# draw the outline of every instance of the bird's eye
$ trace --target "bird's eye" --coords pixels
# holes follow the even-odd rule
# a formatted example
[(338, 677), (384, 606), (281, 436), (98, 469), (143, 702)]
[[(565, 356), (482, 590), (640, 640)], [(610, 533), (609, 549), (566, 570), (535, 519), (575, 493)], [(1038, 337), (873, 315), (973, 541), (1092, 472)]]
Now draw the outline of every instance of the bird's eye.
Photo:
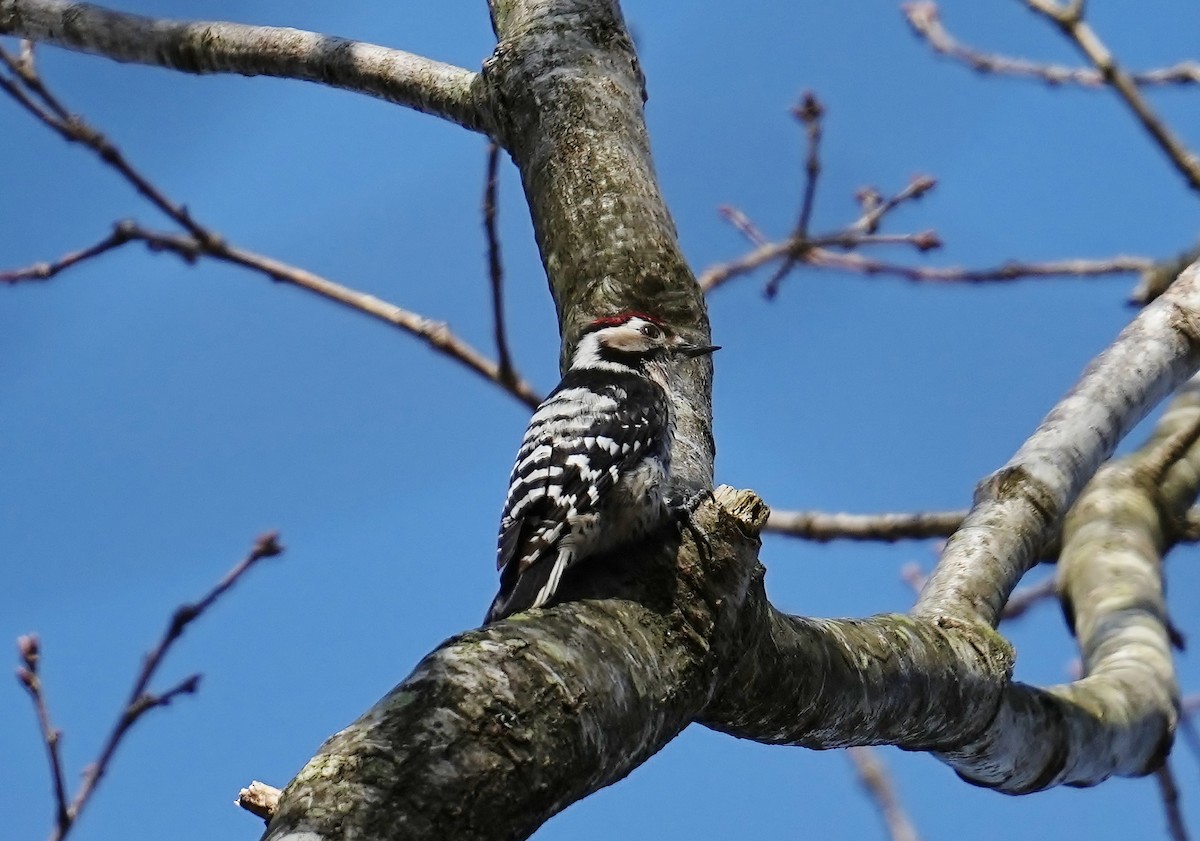
[(663, 331), (656, 325), (652, 323), (646, 323), (641, 328), (641, 333), (648, 338), (652, 340), (657, 340), (663, 338)]

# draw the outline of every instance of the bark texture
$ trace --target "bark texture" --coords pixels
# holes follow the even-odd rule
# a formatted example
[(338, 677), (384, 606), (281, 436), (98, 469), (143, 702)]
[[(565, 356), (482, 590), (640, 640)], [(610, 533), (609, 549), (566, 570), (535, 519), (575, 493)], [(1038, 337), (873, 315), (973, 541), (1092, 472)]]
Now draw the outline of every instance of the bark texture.
[(11, 35), (125, 62), (158, 66), (195, 74), (234, 73), (249, 76), (263, 75), (305, 80), (363, 93), (448, 119), (471, 130), (487, 132), (490, 113), (486, 103), (480, 99), (477, 73), (394, 49), (295, 29), (209, 21), (169, 21), (114, 11), (95, 5), (57, 0), (0, 0), (0, 35)]

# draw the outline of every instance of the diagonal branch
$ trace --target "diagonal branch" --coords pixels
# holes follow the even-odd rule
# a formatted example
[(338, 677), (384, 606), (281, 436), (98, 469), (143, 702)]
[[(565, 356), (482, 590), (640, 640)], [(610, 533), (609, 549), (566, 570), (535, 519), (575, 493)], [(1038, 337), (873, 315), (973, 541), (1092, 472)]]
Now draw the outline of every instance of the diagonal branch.
[(883, 821), (891, 841), (919, 841), (919, 836), (900, 801), (887, 768), (877, 755), (876, 751), (869, 747), (860, 746), (848, 748), (847, 753), (855, 769), (859, 782), (873, 802)]
[(229, 244), (224, 237), (194, 219), (185, 206), (172, 200), (135, 166), (104, 135), (76, 115), (60, 116), (66, 112), (34, 72), (31, 57), (18, 61), (0, 47), (0, 61), (16, 74), (21, 84), (0, 74), (0, 88), (14, 97), (36, 117), (68, 141), (83, 144), (132, 185), (146, 199), (188, 233), (181, 234), (148, 230), (128, 221), (118, 222), (108, 236), (88, 247), (67, 254), (52, 262), (40, 262), (24, 268), (0, 272), (0, 283), (48, 279), (73, 266), (134, 241), (144, 241), (152, 250), (169, 251), (190, 262), (204, 256), (252, 269), (276, 281), (285, 282), (402, 329), (508, 392), (529, 407), (535, 409), (541, 399), (531, 385), (509, 368), (508, 372), (452, 333), (444, 322), (434, 321), (372, 296), (349, 288), (305, 270)]
[[(1087, 88), (1100, 88), (1106, 83), (1103, 73), (1096, 69), (1037, 62), (981, 51), (961, 43), (944, 27), (936, 2), (911, 2), (902, 5), (901, 9), (913, 32), (927, 43), (933, 50), (956, 60), (979, 72), (1036, 79), (1051, 85), (1074, 84)], [(1200, 62), (1184, 61), (1173, 66), (1129, 74), (1132, 81), (1139, 86), (1200, 84)]]
[(1107, 85), (1112, 87), (1191, 188), (1200, 192), (1200, 157), (1190, 150), (1157, 115), (1138, 89), (1134, 78), (1119, 65), (1116, 59), (1083, 18), (1083, 4), (1077, 1), (1062, 6), (1055, 0), (1024, 0), (1030, 9), (1054, 23), (1060, 30), (1093, 64)]
[(349, 288), (307, 270), (229, 244), (220, 238), (211, 237), (204, 242), (188, 235), (149, 230), (129, 221), (123, 221), (116, 224), (111, 234), (90, 247), (72, 252), (53, 262), (41, 262), (22, 269), (0, 272), (0, 283), (14, 283), (25, 280), (46, 280), (89, 257), (95, 256), (132, 242), (143, 242), (152, 250), (172, 253), (189, 262), (205, 257), (247, 268), (275, 281), (288, 284), (398, 328), (420, 340), (434, 350), (463, 365), (489, 382), (497, 385), (531, 409), (536, 408), (542, 399), (529, 383), (512, 371), (506, 377), (498, 365), (452, 332), (446, 323), (430, 319), (366, 293)]
[(1047, 540), (1083, 486), (1119, 441), (1160, 399), (1193, 374), (1200, 363), (1200, 266), (1200, 262), (1188, 268), (1164, 295), (1143, 310), (1108, 349), (1090, 364), (1079, 382), (1005, 466), (979, 484), (975, 502), (962, 527), (951, 538), (917, 608), (919, 616), (947, 615), (994, 624), (1015, 583), (1036, 561)]
[(199, 618), (261, 560), (282, 554), (283, 550), (274, 531), (259, 537), (245, 558), (236, 565), (198, 601), (177, 608), (161, 638), (145, 658), (124, 706), (105, 740), (96, 761), (86, 768), (80, 787), (68, 804), (58, 749), (61, 733), (52, 728), (38, 672), (40, 649), (36, 636), (25, 636), (18, 641), (23, 664), (18, 670), (18, 677), (33, 699), (44, 741), (50, 756), (56, 803), (56, 819), (49, 841), (61, 841), (70, 833), (106, 773), (116, 751), (134, 725), (150, 710), (168, 705), (180, 695), (196, 693), (201, 676), (194, 674), (158, 694), (150, 692), (149, 687), (166, 656), (190, 624)]
[(310, 81), (371, 96), (437, 116), (474, 131), (491, 133), (492, 115), (477, 73), (394, 49), (295, 29), (203, 21), (172, 21), (119, 12), (94, 5), (63, 0), (0, 0), (0, 35), (10, 35), (121, 61), (164, 67), (195, 74), (232, 73), (248, 76), (262, 75)]

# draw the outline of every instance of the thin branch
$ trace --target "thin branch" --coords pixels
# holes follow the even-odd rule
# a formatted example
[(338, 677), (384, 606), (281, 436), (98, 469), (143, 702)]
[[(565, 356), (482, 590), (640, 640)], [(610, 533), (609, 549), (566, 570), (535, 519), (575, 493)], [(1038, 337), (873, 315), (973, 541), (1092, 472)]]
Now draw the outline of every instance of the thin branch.
[(1168, 758), (1155, 773), (1155, 777), (1158, 784), (1166, 818), (1169, 835), (1172, 841), (1188, 841), (1189, 835), (1183, 815), (1180, 794)]
[[(907, 21), (917, 36), (922, 39), (935, 51), (958, 61), (979, 72), (1036, 79), (1051, 85), (1075, 84), (1087, 88), (1097, 89), (1105, 85), (1104, 75), (1096, 69), (1035, 62), (981, 51), (963, 44), (953, 37), (943, 25), (937, 5), (932, 2), (911, 2), (901, 7)], [(1163, 68), (1129, 74), (1132, 81), (1139, 86), (1164, 85), (1184, 85), (1200, 83), (1200, 63), (1188, 60)]]
[(174, 21), (118, 12), (98, 6), (61, 0), (0, 0), (0, 34), (11, 35), (116, 60), (169, 68), (196, 74), (234, 73), (246, 76), (262, 75), (310, 81), (372, 96), (446, 119), (476, 132), (491, 133), (493, 115), (478, 73), (387, 47), (288, 28), (256, 26), (210, 21)]
[(18, 680), (26, 688), (34, 705), (43, 742), (47, 752), (55, 800), (55, 825), (59, 833), (65, 833), (71, 822), (61, 751), (62, 732), (53, 726), (38, 670), (40, 655), (40, 642), (37, 635), (24, 635), (18, 639), (18, 648), (23, 665), (17, 669)]
[(780, 266), (765, 285), (766, 293), (770, 298), (777, 293), (779, 284), (807, 249), (810, 223), (815, 201), (816, 189), (820, 172), (820, 161), (819, 152), (822, 135), (822, 118), (825, 108), (811, 91), (805, 91), (800, 104), (792, 109), (792, 114), (804, 127), (806, 136), (805, 177), (802, 200), (798, 220), (791, 236), (793, 247), (789, 250)]
[(1200, 708), (1200, 693), (1182, 698), (1180, 704), (1179, 730), (1196, 760), (1200, 761), (1200, 735), (1193, 719), (1196, 713)]
[(804, 94), (801, 104), (793, 109), (793, 114), (804, 125), (807, 141), (807, 150), (805, 162), (805, 183), (801, 208), (793, 238), (804, 238), (808, 235), (811, 218), (814, 207), (816, 187), (820, 172), (820, 159), (819, 152), (822, 135), (822, 119), (824, 112), (824, 106), (810, 90)]
[(855, 746), (847, 749), (846, 753), (854, 767), (860, 784), (874, 804), (882, 819), (891, 841), (919, 841), (919, 836), (901, 804), (887, 768), (878, 757), (876, 749), (863, 746)]
[(1113, 55), (1083, 19), (1083, 3), (1077, 2), (1064, 6), (1052, 0), (1025, 0), (1029, 8), (1054, 23), (1073, 44), (1090, 60), (1107, 84), (1115, 90), (1140, 123), (1192, 189), (1200, 192), (1200, 158), (1179, 139), (1156, 114), (1139, 90), (1133, 77), (1119, 65)]
[(1154, 261), (1144, 257), (1122, 255), (1101, 259), (1076, 259), (1040, 262), (1010, 261), (994, 267), (975, 269), (956, 267), (927, 267), (902, 265), (854, 254), (844, 254), (821, 249), (809, 253), (806, 264), (816, 268), (834, 269), (868, 275), (892, 276), (919, 283), (976, 283), (1007, 282), (1038, 277), (1096, 277), (1145, 271), (1154, 266)]
[(33, 697), (43, 737), (50, 758), (56, 801), (56, 821), (49, 841), (62, 841), (69, 833), (86, 807), (106, 772), (116, 751), (132, 727), (150, 710), (168, 705), (177, 697), (197, 692), (200, 676), (194, 674), (158, 694), (149, 692), (149, 686), (169, 651), (190, 624), (201, 616), (261, 560), (279, 555), (283, 550), (274, 531), (259, 537), (246, 557), (233, 568), (197, 602), (177, 607), (161, 638), (145, 659), (124, 706), (106, 739), (97, 759), (85, 770), (80, 787), (69, 804), (58, 749), (61, 733), (52, 728), (37, 672), (40, 651), (36, 636), (21, 637), (19, 644), (23, 665), (18, 671), (18, 678)]
[(126, 219), (116, 224), (113, 234), (87, 249), (72, 253), (53, 263), (40, 263), (24, 269), (0, 273), (0, 283), (50, 277), (69, 266), (78, 264), (79, 260), (70, 258), (85, 252), (101, 253), (131, 242), (144, 242), (153, 251), (173, 253), (191, 264), (202, 256), (250, 269), (275, 281), (289, 284), (401, 329), (422, 341), (432, 349), (462, 364), (489, 382), (496, 384), (531, 409), (539, 406), (541, 398), (528, 382), (515, 374), (509, 382), (503, 379), (498, 365), (452, 332), (446, 323), (430, 319), (368, 294), (351, 289), (307, 270), (228, 244), (221, 240), (211, 240), (207, 245), (187, 235), (146, 229)]
[(869, 234), (875, 234), (884, 216), (906, 202), (919, 199), (936, 186), (936, 179), (927, 175), (919, 175), (912, 178), (907, 186), (893, 196), (883, 199), (878, 191), (873, 189), (859, 190), (860, 201), (864, 203), (864, 214), (847, 230)]
[[(0, 74), (0, 88), (14, 96), (35, 116), (70, 142), (77, 142), (92, 150), (103, 162), (113, 168), (158, 209), (185, 230), (187, 234), (151, 231), (126, 220), (116, 224), (112, 233), (92, 246), (70, 253), (52, 262), (40, 262), (25, 268), (0, 272), (0, 282), (46, 279), (78, 263), (136, 240), (146, 242), (152, 249), (173, 252), (190, 263), (202, 256), (240, 265), (384, 321), (415, 336), (440, 353), (460, 362), (487, 380), (497, 384), (530, 408), (536, 408), (541, 398), (531, 386), (512, 371), (505, 377), (498, 365), (452, 333), (444, 322), (435, 321), (286, 263), (230, 245), (222, 236), (193, 219), (186, 207), (170, 199), (128, 161), (115, 145), (76, 115), (63, 120), (25, 95), (30, 89), (40, 98), (51, 96), (39, 79), (36, 89), (28, 79), (38, 79), (30, 62), (19, 77), (26, 90)], [(0, 60), (13, 67), (17, 62), (0, 47)]]
[(503, 270), (500, 245), (497, 229), (497, 201), (500, 146), (494, 142), (490, 142), (488, 148), (483, 210), (483, 215), (488, 257), (488, 265), (493, 311), (495, 338), (497, 348), (498, 378), (502, 385), (511, 388), (516, 384), (517, 378), (513, 366), (507, 340), (503, 300)]
[(131, 240), (124, 225), (118, 223), (109, 235), (92, 245), (66, 254), (51, 262), (42, 261), (23, 268), (8, 270), (0, 270), (0, 283), (14, 284), (20, 281), (35, 280), (47, 280), (75, 265), (127, 244)]
[(772, 509), (764, 531), (820, 542), (842, 539), (860, 541), (875, 541), (890, 542), (948, 537), (958, 528), (966, 514), (966, 510), (931, 512), (867, 514), (831, 513), (815, 511), (789, 511)]
[(748, 239), (752, 245), (757, 246), (767, 245), (768, 240), (747, 216), (737, 208), (726, 205), (718, 209), (721, 216)]

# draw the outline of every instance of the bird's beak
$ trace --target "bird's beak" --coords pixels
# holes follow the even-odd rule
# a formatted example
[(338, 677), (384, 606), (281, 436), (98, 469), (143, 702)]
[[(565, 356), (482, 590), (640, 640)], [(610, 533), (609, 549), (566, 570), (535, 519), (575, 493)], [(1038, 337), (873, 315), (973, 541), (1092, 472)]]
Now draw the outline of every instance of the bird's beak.
[(689, 343), (683, 343), (676, 346), (674, 350), (676, 354), (692, 358), (710, 354), (720, 349), (720, 346), (706, 345), (697, 345)]

